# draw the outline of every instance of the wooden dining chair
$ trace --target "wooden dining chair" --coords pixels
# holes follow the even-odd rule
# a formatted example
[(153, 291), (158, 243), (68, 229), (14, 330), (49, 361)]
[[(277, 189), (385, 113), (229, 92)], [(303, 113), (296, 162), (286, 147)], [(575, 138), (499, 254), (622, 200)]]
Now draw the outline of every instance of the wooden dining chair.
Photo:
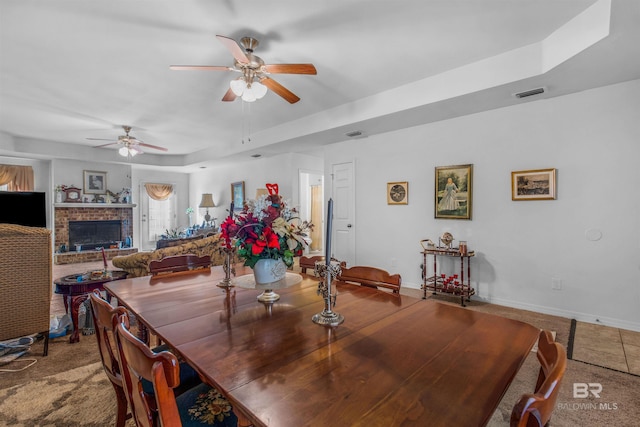
[(90, 296), (91, 308), (95, 329), (95, 335), (97, 339), (99, 352), (103, 367), (106, 374), (112, 384), (116, 394), (117, 404), (117, 408), (116, 427), (124, 427), (127, 417), (127, 401), (122, 381), (116, 350), (115, 344), (112, 333), (113, 329), (113, 318), (127, 312), (123, 307), (113, 307), (106, 301), (101, 298), (100, 291), (96, 289)]
[(537, 357), (541, 365), (534, 393), (530, 394), (524, 394), (515, 405), (511, 413), (510, 427), (536, 426), (540, 427), (548, 425), (550, 419), (557, 400), (560, 384), (564, 376), (567, 364), (567, 356), (564, 347), (555, 341), (550, 331), (542, 330), (539, 336)]
[(210, 270), (211, 262), (211, 255), (198, 256), (194, 254), (181, 254), (183, 255), (168, 256), (158, 260), (153, 260), (149, 262), (149, 270), (152, 276), (160, 276), (190, 273), (195, 272), (201, 272), (201, 270)]
[(378, 268), (365, 266), (356, 266), (342, 269), (341, 273), (338, 277), (338, 280), (349, 282), (357, 283), (361, 285), (377, 288), (384, 288), (391, 289), (394, 294), (399, 294), (401, 283), (401, 276), (397, 274), (390, 275), (387, 271)]
[[(131, 417), (127, 413), (127, 400), (123, 385), (116, 345), (113, 331), (119, 316), (128, 313), (123, 307), (113, 307), (106, 301), (102, 297), (99, 290), (95, 290), (90, 294), (91, 312), (94, 322), (99, 352), (104, 369), (115, 390), (117, 401), (117, 408), (116, 427), (123, 427), (127, 419)], [(191, 388), (201, 383), (199, 376), (195, 370), (186, 363), (180, 363), (180, 386), (175, 390), (178, 395)], [(153, 385), (147, 381), (143, 381), (145, 390), (153, 395)], [(164, 351), (168, 349), (167, 345), (153, 348), (154, 352)]]
[[(316, 262), (324, 262), (326, 256), (313, 256), (309, 257), (305, 256), (301, 256), (299, 260), (299, 266), (302, 273), (306, 274), (307, 269), (314, 270)], [(341, 268), (346, 268), (346, 261), (340, 261), (332, 257), (332, 261), (340, 262)]]
[[(238, 419), (229, 402), (214, 388), (202, 383), (177, 396), (174, 390), (180, 385), (180, 367), (176, 356), (168, 351), (154, 352), (130, 332), (128, 315), (125, 313), (120, 316), (115, 329), (116, 341), (125, 392), (135, 422), (138, 427), (175, 426), (200, 426), (229, 427), (238, 425)], [(150, 394), (143, 385), (143, 380), (149, 381), (153, 386), (154, 394)]]

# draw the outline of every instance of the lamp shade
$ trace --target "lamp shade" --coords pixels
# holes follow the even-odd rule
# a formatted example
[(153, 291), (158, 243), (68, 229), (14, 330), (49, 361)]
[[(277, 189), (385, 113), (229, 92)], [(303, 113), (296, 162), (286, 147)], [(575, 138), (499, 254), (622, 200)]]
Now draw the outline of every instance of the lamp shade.
[(199, 207), (202, 208), (208, 208), (215, 207), (215, 205), (211, 193), (204, 193), (203, 192), (201, 201)]

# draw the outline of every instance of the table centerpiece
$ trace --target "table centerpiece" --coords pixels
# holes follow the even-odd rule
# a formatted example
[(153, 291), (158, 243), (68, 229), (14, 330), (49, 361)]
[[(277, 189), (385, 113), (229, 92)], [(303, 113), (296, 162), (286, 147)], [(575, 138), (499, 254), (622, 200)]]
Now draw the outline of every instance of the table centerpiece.
[(290, 207), (288, 201), (284, 200), (282, 196), (276, 193), (263, 195), (254, 200), (248, 200), (243, 207), (242, 211), (234, 215), (230, 215), (221, 225), (221, 230), (225, 243), (229, 247), (234, 246), (237, 258), (244, 260), (244, 265), (253, 269), (256, 285), (269, 285), (284, 279), (288, 268), (293, 266), (295, 256), (300, 256), (309, 243), (309, 235), (314, 226), (311, 222), (299, 220), (297, 209)]

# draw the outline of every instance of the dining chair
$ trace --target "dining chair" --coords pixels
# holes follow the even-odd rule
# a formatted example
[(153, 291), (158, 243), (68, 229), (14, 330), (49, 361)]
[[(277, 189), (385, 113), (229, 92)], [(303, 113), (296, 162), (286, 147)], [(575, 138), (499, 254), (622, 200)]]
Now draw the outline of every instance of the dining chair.
[[(174, 390), (180, 385), (180, 367), (175, 355), (167, 351), (155, 353), (149, 347), (130, 332), (128, 315), (125, 313), (120, 316), (115, 329), (116, 341), (125, 392), (135, 422), (138, 427), (175, 426), (200, 426), (229, 427), (238, 425), (238, 419), (227, 399), (214, 388), (202, 383), (179, 395)], [(154, 395), (150, 394), (143, 385), (143, 380), (149, 381), (153, 385)]]
[[(127, 398), (124, 390), (113, 330), (119, 316), (127, 313), (123, 307), (113, 307), (101, 297), (100, 291), (96, 289), (90, 294), (91, 312), (94, 322), (99, 352), (104, 370), (115, 390), (117, 401), (117, 408), (116, 427), (123, 427), (127, 419), (131, 417), (127, 412)], [(180, 363), (180, 386), (175, 392), (179, 394), (201, 383), (199, 376), (195, 370), (186, 363)], [(153, 386), (149, 381), (143, 381), (144, 387), (149, 393), (153, 394)], [(153, 348), (154, 352), (164, 351), (168, 349), (167, 345)]]
[(113, 342), (113, 317), (127, 312), (123, 307), (113, 307), (106, 301), (101, 298), (100, 291), (96, 289), (90, 296), (91, 310), (95, 328), (95, 335), (97, 339), (99, 352), (104, 370), (112, 385), (115, 391), (117, 400), (117, 408), (116, 427), (124, 427), (127, 417), (127, 399), (123, 388), (122, 379), (115, 349), (115, 342)]
[(391, 289), (394, 294), (399, 294), (401, 283), (401, 276), (397, 274), (390, 275), (387, 271), (378, 268), (365, 266), (356, 266), (348, 268), (343, 268), (337, 279), (343, 281), (357, 283), (361, 285), (377, 288), (384, 288)]
[[(305, 256), (301, 256), (299, 260), (299, 266), (302, 273), (306, 274), (307, 269), (315, 270), (315, 262), (322, 262), (325, 260), (325, 256), (318, 255), (309, 257)], [(335, 261), (340, 263), (341, 268), (346, 268), (346, 261), (340, 261), (332, 257), (331, 260)]]
[(194, 254), (182, 254), (180, 255), (168, 256), (158, 260), (153, 260), (149, 262), (149, 270), (152, 276), (161, 276), (181, 274), (197, 272), (203, 272), (200, 270), (210, 270), (211, 264), (211, 255), (198, 256)]
[(534, 393), (530, 394), (524, 394), (514, 406), (512, 411), (510, 423), (511, 427), (539, 426), (540, 427), (548, 425), (550, 419), (557, 400), (560, 384), (564, 376), (567, 364), (567, 356), (564, 347), (555, 341), (550, 331), (542, 330), (539, 336), (537, 357), (541, 365)]

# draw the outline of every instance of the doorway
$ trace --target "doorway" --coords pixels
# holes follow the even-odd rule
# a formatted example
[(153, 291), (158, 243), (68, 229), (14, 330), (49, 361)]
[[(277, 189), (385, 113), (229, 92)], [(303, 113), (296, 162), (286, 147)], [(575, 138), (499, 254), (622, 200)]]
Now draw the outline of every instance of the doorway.
[(141, 223), (141, 242), (140, 246), (142, 250), (154, 250), (156, 247), (156, 241), (159, 240), (161, 235), (176, 228), (177, 216), (176, 212), (177, 208), (177, 198), (174, 191), (166, 200), (153, 200), (147, 193), (143, 183), (140, 190), (141, 215), (140, 219)]
[(309, 171), (299, 170), (299, 183), (300, 193), (299, 197), (300, 203), (300, 216), (301, 220), (307, 220), (314, 224), (314, 228), (310, 236), (311, 242), (306, 251), (309, 254), (321, 254), (324, 249), (324, 240), (323, 236), (324, 224), (324, 215), (323, 211), (324, 201), (324, 180), (322, 172), (316, 171)]

